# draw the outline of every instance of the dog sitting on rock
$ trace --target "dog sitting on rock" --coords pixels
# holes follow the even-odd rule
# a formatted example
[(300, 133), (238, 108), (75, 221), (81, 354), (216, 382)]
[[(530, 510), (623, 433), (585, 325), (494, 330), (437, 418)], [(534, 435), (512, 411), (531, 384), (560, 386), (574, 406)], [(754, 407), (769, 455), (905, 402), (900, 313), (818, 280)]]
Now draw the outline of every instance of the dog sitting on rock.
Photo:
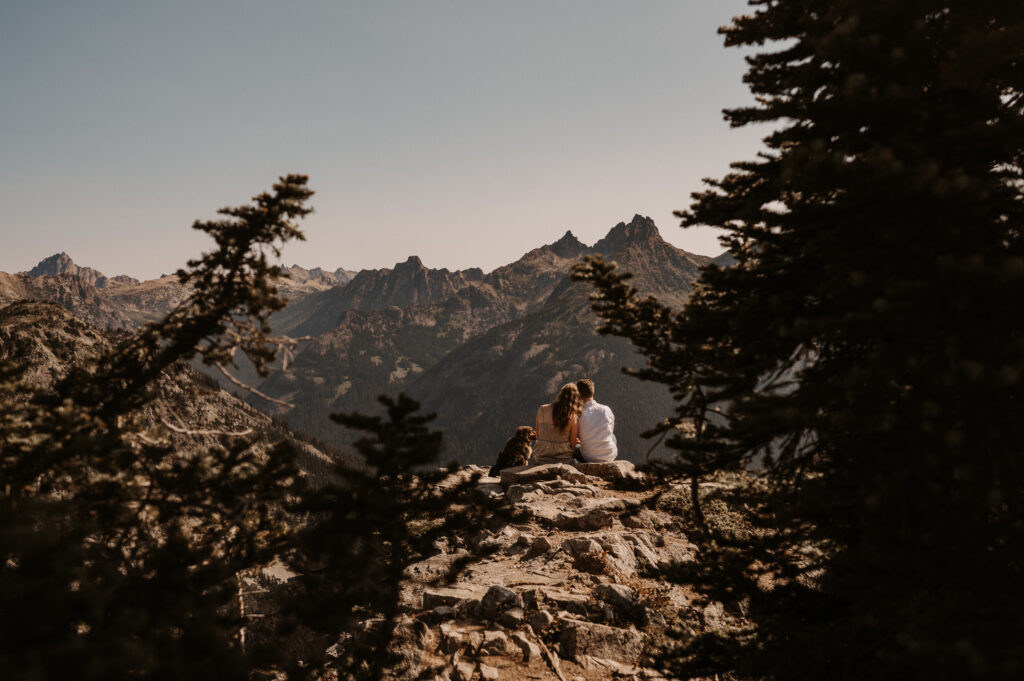
[(496, 478), (502, 469), (513, 467), (527, 465), (532, 454), (532, 441), (536, 439), (537, 435), (533, 427), (527, 426), (519, 426), (512, 437), (507, 440), (495, 464), (491, 469), (489, 475)]

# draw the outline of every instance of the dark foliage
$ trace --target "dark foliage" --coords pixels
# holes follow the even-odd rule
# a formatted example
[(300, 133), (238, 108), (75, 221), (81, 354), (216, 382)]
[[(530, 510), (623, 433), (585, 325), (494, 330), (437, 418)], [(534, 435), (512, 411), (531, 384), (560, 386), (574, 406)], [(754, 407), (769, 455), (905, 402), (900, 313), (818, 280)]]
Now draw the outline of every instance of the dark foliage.
[(294, 451), (283, 445), (259, 454), (248, 439), (225, 436), (218, 446), (182, 452), (160, 431), (143, 422), (140, 410), (153, 400), (152, 383), (174, 364), (198, 354), (208, 363), (228, 364), (239, 349), (261, 370), (271, 363), (277, 346), (268, 335), (267, 316), (284, 304), (272, 282), (279, 273), (265, 258), (285, 241), (302, 236), (294, 223), (309, 212), (307, 178), (291, 175), (255, 198), (252, 206), (220, 209), (227, 219), (194, 224), (214, 238), (218, 247), (179, 272), (180, 281), (194, 285), (194, 293), (165, 319), (125, 338), (116, 348), (88, 366), (75, 368), (51, 391), (36, 391), (17, 383), (18, 367), (5, 364), (0, 373), (0, 596), (0, 679), (246, 679), (249, 666), (238, 642), (237, 571), (269, 560), (282, 546), (289, 530), (276, 512), (295, 483)]
[(707, 268), (692, 298), (679, 313), (637, 295), (611, 264), (591, 258), (576, 273), (596, 286), (595, 308), (607, 323), (602, 331), (631, 338), (650, 361), (641, 377), (667, 384), (680, 402), (672, 425), (695, 425), (695, 436), (674, 438), (684, 473), (694, 478), (738, 466), (764, 466), (774, 491), (757, 514), (773, 530), (759, 537), (723, 538), (705, 528), (700, 562), (676, 577), (694, 583), (710, 597), (743, 605), (754, 628), (679, 635), (679, 647), (662, 661), (682, 677), (728, 673), (747, 679), (1015, 679), (1024, 674), (1021, 548), (1024, 538), (1021, 390), (1024, 377), (1024, 244), (1020, 235), (1024, 222), (1024, 4), (1001, 2), (915, 2), (751, 0), (756, 11), (723, 29), (727, 45), (758, 47), (746, 77), (758, 105), (725, 113), (734, 126), (767, 121), (775, 126), (757, 160), (734, 164), (732, 173), (710, 185), (681, 216), (683, 224), (721, 227), (735, 265)]
[[(459, 467), (454, 463), (446, 469), (433, 468), (442, 452), (442, 434), (428, 427), (434, 416), (418, 414), (419, 404), (404, 395), (378, 398), (386, 410), (386, 417), (347, 413), (332, 415), (335, 422), (366, 434), (354, 444), (366, 463), (360, 467), (339, 466), (335, 471), (338, 482), (306, 497), (297, 510), (311, 518), (289, 558), (300, 574), (292, 583), (298, 597), (290, 610), (284, 629), (302, 627), (324, 636), (328, 646), (341, 631), (353, 632), (359, 621), (378, 620), (339, 645), (339, 656), (329, 663), (345, 679), (378, 679), (399, 661), (391, 645), (399, 611), (400, 585), (406, 567), (437, 553), (437, 544), (488, 525), (495, 517), (496, 510), (470, 496), (480, 475), (464, 476), (452, 475)], [(451, 578), (468, 559), (469, 553), (454, 561), (438, 579)], [(327, 660), (313, 657), (303, 660), (306, 672), (316, 673)], [(291, 675), (301, 677), (304, 669), (294, 666)]]

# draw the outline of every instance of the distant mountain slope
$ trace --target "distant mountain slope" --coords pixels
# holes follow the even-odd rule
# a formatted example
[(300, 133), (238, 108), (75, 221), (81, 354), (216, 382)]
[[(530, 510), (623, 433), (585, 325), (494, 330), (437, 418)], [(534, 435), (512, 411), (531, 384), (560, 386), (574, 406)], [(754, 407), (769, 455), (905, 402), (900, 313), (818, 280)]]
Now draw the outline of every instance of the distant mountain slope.
[(0, 306), (24, 299), (53, 302), (70, 311), (77, 317), (99, 327), (109, 329), (128, 329), (137, 326), (138, 322), (124, 306), (111, 300), (110, 296), (90, 282), (91, 277), (80, 277), (74, 274), (38, 275), (0, 273)]
[[(311, 315), (310, 322), (293, 328), (294, 335), (326, 328), (302, 350), (291, 367), (260, 385), (260, 391), (293, 402), (296, 407), (281, 416), (296, 427), (338, 444), (347, 442), (346, 435), (325, 418), (331, 412), (365, 409), (381, 394), (394, 394), (408, 387), (418, 376), (464, 342), (543, 303), (586, 247), (568, 231), (560, 240), (530, 251), (517, 261), (484, 276), (476, 269), (454, 274), (444, 270), (427, 270), (416, 257), (392, 269), (359, 274), (347, 287), (312, 296), (284, 314)], [(396, 302), (399, 295), (408, 300), (443, 300), (427, 305), (391, 306), (380, 310), (381, 299)], [(353, 304), (363, 309), (340, 309), (332, 327), (323, 311), (327, 307), (344, 308)], [(316, 301), (329, 297), (330, 301), (317, 310)], [(269, 405), (256, 399), (252, 400), (263, 408)], [(368, 295), (367, 290), (377, 291), (380, 296)]]
[[(648, 445), (637, 437), (671, 410), (671, 400), (661, 388), (621, 375), (621, 367), (640, 361), (626, 342), (596, 335), (597, 322), (590, 309), (588, 287), (569, 281), (570, 267), (586, 254), (599, 253), (634, 274), (633, 285), (672, 306), (683, 305), (700, 270), (713, 260), (683, 251), (665, 242), (651, 219), (639, 215), (616, 225), (591, 248), (569, 233), (494, 271), (430, 269), (414, 256), (392, 268), (357, 272), (287, 267), (278, 285), (291, 303), (270, 319), (275, 332), (310, 336), (287, 371), (262, 380), (244, 363), (236, 373), (268, 394), (292, 402), (288, 410), (251, 396), (246, 399), (291, 425), (341, 448), (354, 437), (327, 419), (334, 411), (375, 411), (377, 395), (408, 391), (439, 415), (438, 424), (446, 430), (449, 452), (465, 462), (488, 463), (516, 425), (532, 422), (537, 405), (549, 401), (562, 383), (588, 375), (598, 383), (598, 399), (614, 408), (623, 456), (639, 461)], [(173, 275), (141, 283), (127, 277), (107, 278), (93, 270), (75, 265), (66, 254), (55, 254), (28, 273), (0, 274), (0, 305), (23, 299), (54, 301), (94, 326), (126, 330), (164, 316), (188, 294)]]
[[(532, 425), (538, 405), (551, 401), (561, 386), (587, 376), (595, 381), (598, 401), (610, 405), (616, 415), (616, 431), (621, 457), (640, 462), (651, 444), (638, 437), (673, 409), (670, 395), (661, 386), (641, 382), (622, 373), (622, 366), (638, 366), (640, 360), (627, 341), (598, 335), (594, 330), (598, 323), (590, 309), (589, 287), (564, 279), (543, 306), (522, 317), (492, 329), (455, 350), (414, 382), (409, 393), (438, 415), (438, 425), (445, 431), (450, 454), (467, 463), (489, 463), (518, 425)], [(619, 224), (593, 248), (635, 275), (632, 283), (643, 293), (652, 293), (674, 306), (685, 300), (708, 257), (692, 255), (665, 243), (651, 220), (637, 215), (630, 223)]]
[[(299, 465), (313, 478), (323, 478), (333, 460), (357, 461), (336, 450), (326, 451), (306, 441), (305, 437), (217, 387), (203, 375), (184, 365), (175, 365), (156, 383), (157, 399), (143, 410), (142, 415), (155, 429), (165, 420), (192, 431), (222, 431), (238, 432), (250, 429), (258, 436), (261, 448), (282, 439), (291, 439), (300, 450)], [(46, 390), (65, 375), (71, 367), (86, 365), (110, 350), (117, 338), (76, 318), (61, 306), (50, 302), (21, 301), (0, 308), (0, 360), (14, 360), (22, 369), (21, 379), (30, 386)], [(212, 434), (180, 433), (164, 430), (177, 446), (190, 448), (214, 445), (218, 437)]]
[[(262, 391), (293, 403), (295, 408), (280, 413), (283, 420), (340, 446), (351, 436), (333, 427), (326, 417), (330, 412), (374, 409), (376, 396), (406, 390), (439, 415), (438, 425), (445, 430), (450, 454), (465, 462), (488, 462), (517, 425), (531, 423), (537, 406), (548, 401), (564, 382), (588, 376), (598, 382), (599, 398), (615, 408), (624, 455), (637, 461), (645, 450), (637, 435), (670, 411), (672, 402), (664, 390), (622, 375), (621, 366), (637, 363), (635, 354), (626, 342), (597, 335), (587, 286), (569, 281), (569, 269), (584, 253), (599, 252), (635, 273), (634, 285), (674, 305), (684, 301), (701, 267), (711, 260), (667, 245), (650, 219), (636, 215), (631, 222), (618, 224), (591, 249), (568, 233), (558, 241), (525, 254), (520, 260), (477, 279), (469, 278), (442, 303), (373, 310), (343, 310), (331, 329), (321, 332), (299, 355), (289, 371), (274, 376), (259, 386)], [(398, 269), (377, 271), (372, 279), (378, 291), (398, 291), (415, 278)], [(360, 297), (342, 289), (328, 292), (335, 300), (360, 305)], [(429, 276), (417, 262), (418, 280), (426, 292)], [(451, 282), (444, 271), (434, 271), (441, 280)], [(314, 325), (298, 326), (295, 331), (316, 329)]]

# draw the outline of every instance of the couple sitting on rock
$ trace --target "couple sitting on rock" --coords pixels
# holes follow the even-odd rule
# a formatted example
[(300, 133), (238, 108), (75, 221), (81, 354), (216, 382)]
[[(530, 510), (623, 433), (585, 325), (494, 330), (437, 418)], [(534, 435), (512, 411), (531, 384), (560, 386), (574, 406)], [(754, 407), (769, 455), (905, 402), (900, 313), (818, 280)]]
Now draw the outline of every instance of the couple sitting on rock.
[(593, 380), (581, 379), (577, 383), (564, 384), (554, 402), (538, 407), (534, 428), (521, 426), (513, 437), (509, 439), (491, 472), (492, 477), (504, 468), (526, 464), (539, 465), (552, 463), (593, 462), (611, 462), (617, 457), (617, 443), (614, 433), (614, 415), (608, 406), (596, 402)]

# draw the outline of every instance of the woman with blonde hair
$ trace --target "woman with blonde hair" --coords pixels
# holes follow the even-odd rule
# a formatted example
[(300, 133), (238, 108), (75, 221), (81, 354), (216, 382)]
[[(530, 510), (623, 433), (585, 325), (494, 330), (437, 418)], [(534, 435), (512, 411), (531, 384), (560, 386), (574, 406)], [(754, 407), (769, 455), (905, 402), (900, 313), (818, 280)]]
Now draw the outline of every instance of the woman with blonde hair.
[(556, 463), (564, 463), (573, 461), (573, 451), (578, 441), (578, 422), (582, 409), (583, 403), (575, 383), (568, 383), (561, 388), (557, 397), (552, 403), (541, 405), (536, 413), (535, 428), (538, 437), (533, 446), (533, 464)]

